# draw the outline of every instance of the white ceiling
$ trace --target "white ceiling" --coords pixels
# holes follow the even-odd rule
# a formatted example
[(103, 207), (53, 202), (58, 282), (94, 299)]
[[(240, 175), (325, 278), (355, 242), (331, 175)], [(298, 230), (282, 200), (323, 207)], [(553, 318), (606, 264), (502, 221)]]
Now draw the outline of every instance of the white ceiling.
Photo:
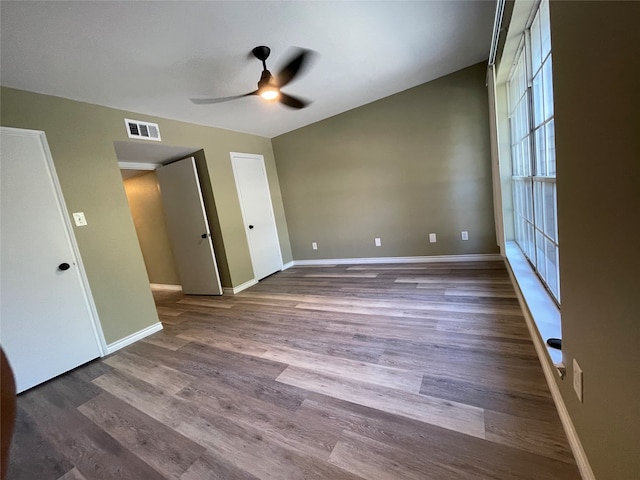
[[(237, 1), (117, 2), (113, 1), (45, 2), (1, 0), (0, 5), (0, 81), (3, 85), (157, 116), (272, 137), (390, 95), (477, 63), (488, 57), (496, 1)], [(222, 97), (254, 91), (262, 69), (259, 61), (249, 55), (252, 47), (265, 44), (273, 49), (266, 65), (275, 75), (293, 46), (311, 49), (319, 53), (305, 75), (283, 88), (284, 92), (314, 101), (307, 109), (296, 110), (250, 97), (219, 104), (193, 105), (189, 97)]]
[(120, 167), (120, 169), (123, 180), (142, 175), (160, 166), (192, 155), (201, 148), (182, 146), (173, 146), (151, 142), (121, 141), (114, 141), (114, 148)]
[(173, 146), (152, 142), (148, 142), (144, 143), (135, 141), (114, 141), (114, 148), (118, 162), (133, 163), (147, 163), (157, 165), (165, 164), (175, 160), (184, 158), (200, 150), (201, 148), (185, 146)]

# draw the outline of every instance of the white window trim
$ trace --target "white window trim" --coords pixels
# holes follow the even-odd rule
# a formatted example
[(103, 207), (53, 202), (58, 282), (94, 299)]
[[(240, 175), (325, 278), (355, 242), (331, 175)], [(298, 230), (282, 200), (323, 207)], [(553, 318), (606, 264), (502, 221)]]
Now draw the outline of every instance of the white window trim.
[(541, 280), (531, 266), (528, 260), (514, 241), (507, 241), (505, 250), (508, 267), (513, 278), (512, 280), (517, 288), (517, 293), (524, 301), (522, 306), (528, 310), (535, 323), (540, 340), (546, 347), (550, 359), (556, 367), (561, 368), (563, 362), (562, 351), (549, 347), (546, 343), (547, 338), (561, 338), (561, 319), (560, 310)]
[[(549, 363), (556, 366), (558, 373), (564, 372), (563, 351), (549, 347), (546, 343), (547, 338), (562, 338), (560, 308), (520, 248), (513, 239), (513, 221), (506, 217), (514, 215), (513, 207), (508, 205), (508, 199), (512, 194), (511, 140), (509, 130), (509, 121), (501, 117), (506, 114), (508, 119), (509, 111), (506, 85), (513, 63), (504, 62), (508, 58), (516, 59), (521, 49), (525, 47), (523, 31), (531, 22), (539, 6), (538, 2), (531, 11), (531, 4), (523, 3), (516, 5), (519, 19), (514, 31), (510, 33), (511, 37), (508, 56), (503, 58), (504, 64), (498, 69), (496, 65), (490, 65), (487, 77), (489, 92), (490, 112), (494, 129), (492, 133), (492, 150), (494, 173), (494, 202), (498, 202), (499, 214), (496, 215), (497, 231), (501, 233), (499, 241), (502, 253), (521, 305), (525, 312), (527, 322), (532, 321), (531, 335), (537, 337), (533, 340), (540, 346), (544, 345)], [(535, 177), (539, 180), (546, 181), (546, 177)], [(527, 12), (523, 15), (525, 8)]]

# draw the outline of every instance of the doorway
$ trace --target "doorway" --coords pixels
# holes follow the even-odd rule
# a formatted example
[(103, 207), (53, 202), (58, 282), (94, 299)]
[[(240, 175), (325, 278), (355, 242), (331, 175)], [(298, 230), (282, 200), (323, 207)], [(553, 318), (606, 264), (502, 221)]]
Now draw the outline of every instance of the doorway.
[(125, 191), (144, 261), (150, 285), (156, 289), (181, 290), (181, 281), (173, 254), (170, 240), (164, 216), (164, 211), (158, 183), (157, 175), (155, 170), (121, 170)]
[[(139, 142), (118, 141), (114, 144), (126, 192), (150, 283), (153, 289), (172, 290), (182, 290), (186, 294), (209, 295), (221, 295), (222, 290), (207, 217), (204, 207), (198, 176), (193, 158), (181, 160), (202, 150), (192, 147), (182, 147), (143, 144)], [(196, 222), (196, 226), (184, 222), (184, 212), (194, 210), (196, 214), (189, 217), (191, 222)], [(173, 203), (181, 202), (177, 215), (172, 215)], [(176, 166), (186, 162), (185, 169)], [(198, 255), (197, 262), (191, 259)], [(187, 231), (194, 228), (196, 233)], [(184, 223), (176, 227), (176, 222)]]

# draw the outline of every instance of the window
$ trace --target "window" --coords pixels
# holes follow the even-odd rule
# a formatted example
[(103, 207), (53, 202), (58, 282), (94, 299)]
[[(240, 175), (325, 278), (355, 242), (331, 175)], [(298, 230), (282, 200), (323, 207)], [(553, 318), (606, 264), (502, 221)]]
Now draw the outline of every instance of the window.
[(558, 257), (556, 173), (551, 48), (548, 0), (543, 0), (530, 26), (524, 34), (523, 41), (507, 83), (510, 127), (512, 167), (512, 192), (513, 196), (515, 240), (555, 299), (560, 302)]

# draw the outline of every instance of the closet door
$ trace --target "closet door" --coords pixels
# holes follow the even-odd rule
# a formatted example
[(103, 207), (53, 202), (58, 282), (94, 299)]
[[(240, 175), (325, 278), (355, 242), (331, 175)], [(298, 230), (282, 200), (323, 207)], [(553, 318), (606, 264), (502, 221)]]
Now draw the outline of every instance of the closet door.
[(15, 375), (18, 393), (100, 356), (102, 352), (103, 341), (82, 267), (74, 236), (44, 133), (1, 127), (0, 132), (0, 203), (2, 223), (0, 243), (1, 270), (0, 295), (0, 341)]
[(255, 279), (259, 280), (282, 269), (282, 259), (279, 241), (263, 157), (259, 155), (232, 153), (231, 159), (248, 242), (251, 256)]

